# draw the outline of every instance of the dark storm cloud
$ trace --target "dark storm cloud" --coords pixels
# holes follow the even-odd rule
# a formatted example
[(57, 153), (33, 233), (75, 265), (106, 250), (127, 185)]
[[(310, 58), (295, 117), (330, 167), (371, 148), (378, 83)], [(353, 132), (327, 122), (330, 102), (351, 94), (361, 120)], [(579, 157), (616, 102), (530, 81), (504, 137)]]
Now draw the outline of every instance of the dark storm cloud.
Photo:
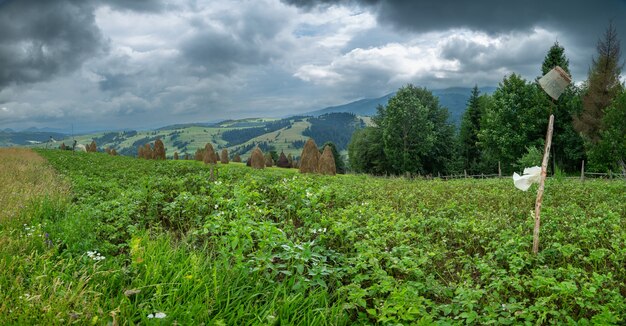
[(107, 5), (113, 8), (118, 9), (128, 10), (140, 12), (158, 12), (164, 9), (165, 6), (162, 0), (96, 0), (96, 3), (103, 5)]
[(276, 35), (282, 28), (282, 21), (280, 16), (270, 10), (256, 7), (252, 7), (243, 12), (231, 15), (224, 13), (217, 18), (213, 17), (209, 18), (210, 23), (198, 21), (194, 23), (197, 32), (191, 37), (183, 42), (181, 49), (185, 59), (195, 72), (203, 75), (224, 74), (230, 74), (238, 65), (260, 65), (268, 63), (272, 58), (279, 56), (281, 51), (275, 48), (274, 39)]
[(445, 30), (452, 28), (465, 28), (492, 33), (505, 33), (517, 30), (526, 30), (536, 26), (558, 29), (563, 32), (572, 33), (588, 42), (595, 42), (611, 19), (617, 27), (619, 35), (626, 35), (626, 22), (623, 18), (626, 13), (626, 0), (610, 0), (599, 2), (579, 0), (573, 1), (546, 1), (542, 0), (512, 1), (489, 0), (483, 1), (464, 1), (448, 0), (426, 1), (400, 0), (351, 0), (341, 1), (319, 0), (284, 0), (284, 2), (304, 8), (337, 3), (342, 4), (361, 4), (375, 8), (380, 22), (390, 24), (398, 28), (418, 32)]
[(48, 80), (58, 74), (70, 72), (80, 67), (83, 61), (93, 56), (103, 49), (103, 38), (95, 22), (92, 6), (82, 1), (13, 0), (0, 4), (0, 88), (12, 84), (30, 83)]

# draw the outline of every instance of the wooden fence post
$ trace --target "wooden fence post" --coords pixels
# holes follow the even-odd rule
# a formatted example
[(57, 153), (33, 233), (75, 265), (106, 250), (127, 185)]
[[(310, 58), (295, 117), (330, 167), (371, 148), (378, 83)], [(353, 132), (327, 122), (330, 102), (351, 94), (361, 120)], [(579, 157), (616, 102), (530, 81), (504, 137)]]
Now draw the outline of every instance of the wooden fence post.
[(549, 158), (550, 150), (552, 139), (553, 128), (554, 122), (554, 115), (550, 114), (549, 123), (548, 128), (541, 169), (541, 175), (537, 197), (535, 207), (535, 224), (533, 234), (533, 253), (538, 254), (539, 240), (540, 214), (543, 196), (545, 185), (545, 181), (547, 174), (547, 166)]
[(581, 167), (581, 181), (584, 181), (585, 177), (584, 173), (586, 172), (584, 172), (585, 166), (585, 162), (583, 159)]
[(500, 178), (502, 177), (501, 170), (501, 165), (499, 160), (498, 165), (498, 177)]

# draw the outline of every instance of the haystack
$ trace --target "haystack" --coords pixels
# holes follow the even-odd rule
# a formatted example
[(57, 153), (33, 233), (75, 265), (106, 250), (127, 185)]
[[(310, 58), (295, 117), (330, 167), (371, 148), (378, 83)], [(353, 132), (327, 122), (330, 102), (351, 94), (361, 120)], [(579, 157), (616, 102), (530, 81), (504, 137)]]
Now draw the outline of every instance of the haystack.
[(305, 144), (301, 155), (300, 164), (300, 173), (317, 173), (320, 155), (321, 155), (314, 140), (309, 138)]
[(225, 149), (222, 149), (220, 157), (220, 162), (223, 164), (228, 164), (229, 162), (229, 158), (227, 149), (223, 148)]
[(324, 151), (319, 160), (318, 172), (325, 175), (336, 175), (336, 166), (334, 156), (332, 150), (330, 146), (325, 146)]
[(291, 165), (288, 159), (285, 155), (284, 152), (281, 151), (281, 153), (278, 160), (277, 159), (276, 165), (277, 167), (286, 168), (290, 168), (291, 166)]
[(216, 157), (215, 151), (212, 145), (213, 144), (207, 143), (205, 146), (205, 151), (204, 155), (203, 160), (205, 164), (216, 164), (217, 162), (217, 155)]
[(252, 151), (250, 159), (251, 167), (255, 169), (261, 169), (265, 168), (266, 162), (263, 154), (259, 147), (254, 147), (256, 148)]

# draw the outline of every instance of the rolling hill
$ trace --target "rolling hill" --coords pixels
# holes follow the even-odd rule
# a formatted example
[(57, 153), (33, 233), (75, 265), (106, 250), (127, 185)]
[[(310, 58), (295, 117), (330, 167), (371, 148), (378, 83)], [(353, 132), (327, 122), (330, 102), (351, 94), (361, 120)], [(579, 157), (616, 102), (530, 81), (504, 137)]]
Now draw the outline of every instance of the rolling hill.
[(226, 148), (233, 157), (237, 153), (246, 160), (254, 146), (258, 146), (265, 152), (274, 151), (278, 153), (282, 151), (295, 157), (299, 156), (305, 142), (309, 137), (315, 139), (320, 146), (327, 141), (331, 141), (335, 143), (340, 151), (346, 152), (347, 145), (354, 130), (362, 127), (369, 123), (369, 119), (365, 117), (360, 117), (350, 113), (329, 113), (317, 117), (305, 116), (299, 116), (282, 119), (266, 118), (257, 118), (225, 121), (213, 124), (194, 124), (174, 125), (147, 131), (136, 131), (132, 130), (111, 132), (102, 132), (72, 136), (55, 134), (56, 143), (47, 143), (50, 133), (42, 133), (38, 139), (42, 142), (34, 143), (7, 143), (11, 145), (35, 146), (39, 147), (48, 146), (60, 147), (61, 143), (71, 147), (75, 139), (78, 144), (88, 144), (95, 141), (99, 150), (103, 151), (107, 148), (115, 149), (120, 155), (136, 156), (138, 147), (153, 142), (157, 139), (162, 139), (166, 148), (166, 155), (171, 158), (176, 151), (182, 158), (187, 154), (192, 158), (197, 148), (203, 148), (206, 143), (212, 143), (217, 151)]
[[(95, 140), (99, 149), (114, 148), (121, 155), (136, 156), (138, 147), (159, 139), (164, 142), (169, 158), (177, 151), (180, 157), (186, 154), (192, 157), (198, 148), (203, 148), (206, 143), (211, 142), (218, 150), (226, 147), (231, 155), (238, 154), (246, 159), (253, 148), (258, 145), (264, 152), (271, 151), (284, 152), (295, 157), (299, 156), (305, 141), (309, 138), (313, 138), (319, 146), (328, 141), (335, 143), (340, 151), (345, 155), (348, 143), (354, 130), (371, 124), (370, 116), (375, 114), (377, 105), (385, 105), (394, 92), (377, 98), (363, 99), (342, 105), (329, 107), (299, 116), (293, 116), (281, 119), (277, 118), (254, 118), (222, 121), (215, 123), (190, 123), (165, 126), (154, 130), (142, 131), (131, 130), (108, 132), (97, 132), (73, 136), (46, 129), (30, 129), (22, 131), (15, 131), (8, 129), (0, 131), (0, 147), (11, 146), (59, 146), (63, 143), (70, 147), (74, 140), (81, 144), (88, 144)], [(451, 122), (458, 123), (471, 92), (471, 88), (450, 88), (438, 90), (433, 90), (433, 94), (439, 97), (441, 104), (449, 109)], [(494, 87), (481, 88), (481, 93), (493, 93)], [(51, 137), (58, 142), (50, 143)]]

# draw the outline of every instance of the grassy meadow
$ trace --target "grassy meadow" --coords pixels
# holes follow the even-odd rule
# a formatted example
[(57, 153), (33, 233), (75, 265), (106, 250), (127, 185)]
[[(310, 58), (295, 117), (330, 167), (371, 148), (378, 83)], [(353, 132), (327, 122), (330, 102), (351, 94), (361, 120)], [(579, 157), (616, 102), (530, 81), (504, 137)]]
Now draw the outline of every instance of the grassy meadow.
[(132, 325), (136, 324), (221, 325), (329, 325), (376, 324), (459, 325), (622, 324), (626, 322), (626, 185), (625, 181), (548, 179), (543, 205), (540, 252), (536, 257), (531, 252), (535, 191), (517, 191), (509, 178), (484, 180), (413, 180), (352, 175), (326, 176), (300, 174), (297, 170), (273, 168), (255, 171), (240, 164), (217, 165), (217, 179), (211, 180), (208, 166), (196, 161), (149, 161), (120, 156), (52, 150), (6, 150), (0, 150), (0, 200), (4, 208), (0, 215), (0, 325), (29, 324)]

